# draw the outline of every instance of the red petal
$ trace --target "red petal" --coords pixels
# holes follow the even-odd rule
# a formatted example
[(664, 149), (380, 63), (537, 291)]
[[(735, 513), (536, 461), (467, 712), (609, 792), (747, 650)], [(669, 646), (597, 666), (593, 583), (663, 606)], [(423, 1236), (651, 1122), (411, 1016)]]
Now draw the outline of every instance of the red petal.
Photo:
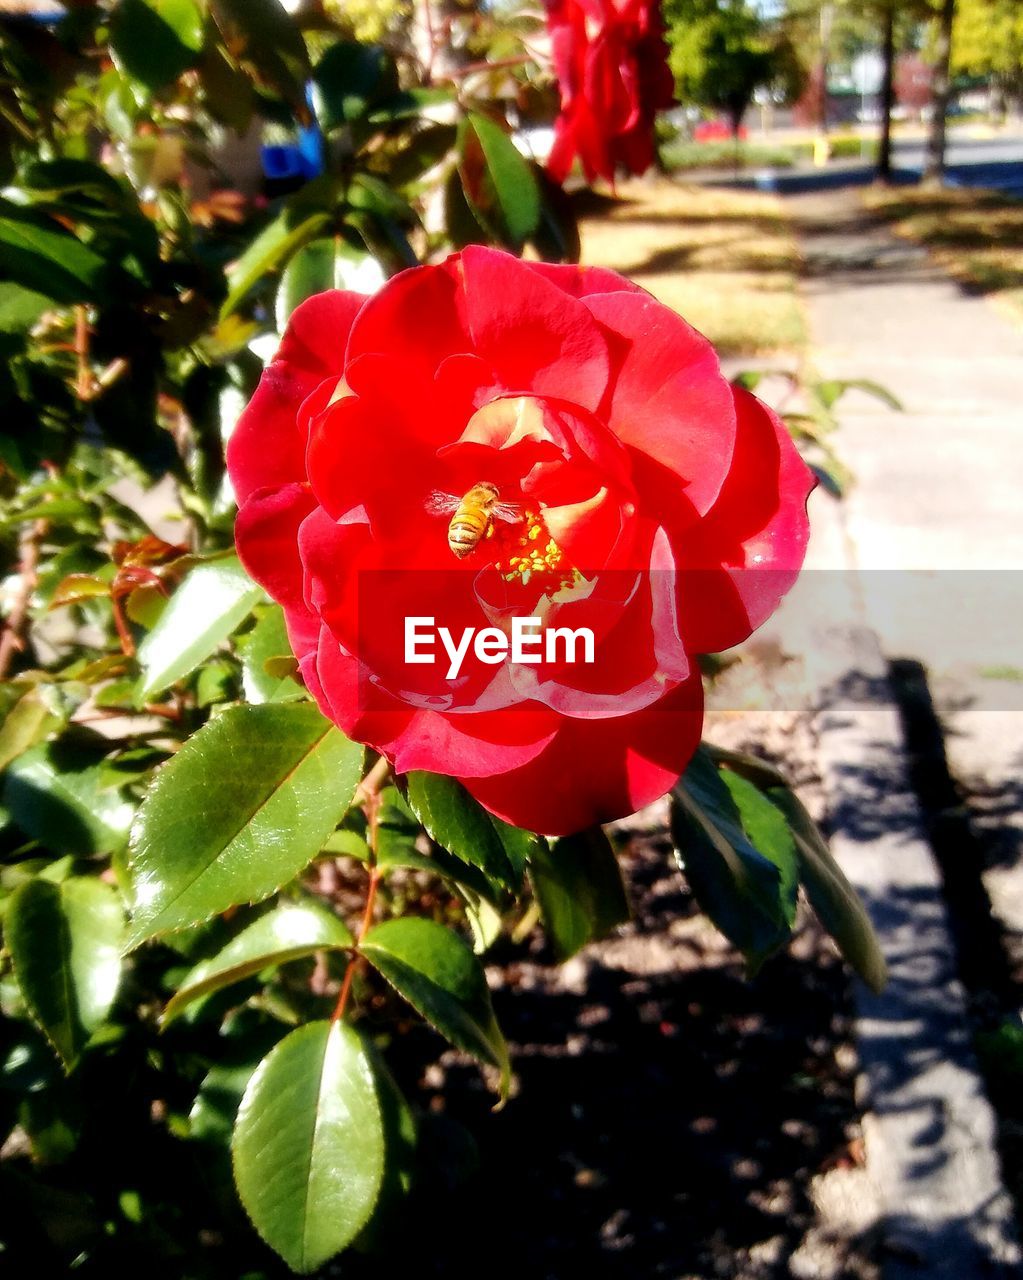
[(771, 615), (794, 582), (804, 559), (809, 533), (805, 502), (817, 481), (799, 455), (782, 420), (748, 391), (734, 388), (739, 427), (732, 467), (718, 500), (705, 520), (681, 533), (676, 540), (682, 569), (680, 611), (685, 619), (687, 647), (693, 652), (716, 652), (739, 643)]
[(645, 294), (619, 292), (584, 298), (583, 303), (615, 338), (612, 355), (617, 357), (617, 373), (612, 375), (612, 396), (608, 414), (609, 424), (618, 437), (686, 481), (685, 496), (701, 515), (708, 511), (721, 490), (733, 453), (736, 428), (731, 388), (721, 373), (716, 354), (708, 341), (667, 307)]
[(440, 363), (449, 355), (472, 350), (462, 313), (463, 302), (457, 280), (457, 255), (438, 266), (413, 267), (393, 277), (365, 306), (352, 330), (348, 351), (348, 362), (372, 353), (395, 354), (401, 358), (402, 387), (407, 390), (410, 381), (431, 381)]
[(343, 652), (326, 627), (322, 629), (316, 667), (325, 712), (353, 738), (371, 745), (390, 759), (397, 772), (403, 773), (415, 769), (473, 777), (521, 767), (538, 755), (553, 740), (558, 719), (544, 708), (529, 706), (490, 713), (446, 716), (428, 710), (412, 711), (360, 678), (359, 662)]
[(259, 491), (244, 504), (237, 517), (235, 533), (238, 554), (247, 572), (279, 602), (300, 603), (302, 573), (298, 550), (298, 529), (303, 520), (315, 509), (316, 503), (307, 484), (290, 484), (282, 488)]
[(256, 489), (305, 480), (305, 432), (299, 421), (299, 410), (304, 400), (326, 379), (340, 377), (344, 363), (345, 347), (353, 323), (365, 300), (364, 295), (332, 290), (306, 300), (294, 312), (275, 358), (265, 369), (254, 396), (240, 418), (227, 445), (227, 466), (240, 504)]
[(526, 766), (490, 777), (461, 777), (468, 789), (490, 812), (515, 825), (549, 835), (563, 835), (629, 815), (666, 793), (680, 776), (700, 741), (702, 726), (702, 686), (698, 674), (649, 709), (620, 719), (591, 720), (565, 720), (553, 742)]
[(308, 374), (311, 380), (318, 382), (331, 375), (339, 376), (344, 366), (346, 349), (355, 319), (368, 300), (367, 296), (348, 291), (332, 290), (311, 297), (300, 304), (292, 313), (275, 360), (287, 362), (294, 370)]
[(461, 253), (466, 313), (475, 351), (493, 367), (506, 391), (562, 398), (575, 405), (594, 410), (602, 399), (608, 378), (607, 342), (585, 306), (508, 253), (472, 246)]
[(647, 293), (640, 286), (611, 270), (599, 267), (588, 267), (570, 264), (556, 264), (544, 262), (527, 262), (527, 266), (533, 271), (543, 276), (574, 297), (580, 298), (595, 294), (621, 292)]

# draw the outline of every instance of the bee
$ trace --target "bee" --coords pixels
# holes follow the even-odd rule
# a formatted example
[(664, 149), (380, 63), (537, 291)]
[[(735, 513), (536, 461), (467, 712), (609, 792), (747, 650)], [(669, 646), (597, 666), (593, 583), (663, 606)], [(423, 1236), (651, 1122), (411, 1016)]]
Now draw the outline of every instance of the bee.
[(480, 481), (474, 485), (461, 497), (435, 490), (427, 500), (427, 511), (434, 515), (451, 515), (447, 536), (449, 549), (456, 558), (463, 559), (472, 554), (485, 538), (492, 536), (495, 520), (512, 524), (521, 522), (524, 517), (521, 507), (499, 501), (499, 488), (489, 481)]

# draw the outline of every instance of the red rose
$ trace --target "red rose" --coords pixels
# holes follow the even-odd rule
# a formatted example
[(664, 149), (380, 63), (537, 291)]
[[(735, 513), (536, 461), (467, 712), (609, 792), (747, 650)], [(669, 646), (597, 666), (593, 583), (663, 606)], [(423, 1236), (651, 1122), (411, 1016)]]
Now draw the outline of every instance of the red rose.
[[(240, 505), (236, 529), (239, 553), (251, 574), (281, 603), (304, 680), (327, 716), (390, 759), (399, 773), (419, 768), (457, 776), (487, 808), (516, 825), (556, 835), (631, 813), (670, 789), (698, 744), (702, 721), (701, 681), (691, 655), (737, 644), (770, 614), (799, 571), (808, 534), (804, 503), (813, 482), (779, 419), (753, 396), (728, 384), (709, 343), (669, 309), (611, 271), (527, 263), (493, 249), (469, 248), (441, 264), (405, 270), (369, 299), (345, 291), (324, 293), (301, 305), (230, 442), (227, 460)], [(590, 627), (595, 637), (593, 663), (520, 665), (471, 660), (454, 680), (439, 666), (408, 665), (400, 631), (407, 616), (432, 616), (456, 635), (465, 627), (506, 626), (513, 615), (542, 618), (545, 627)], [(451, 551), (450, 507), (482, 481), (505, 507), (463, 559)]]
[(555, 141), (547, 165), (554, 180), (563, 182), (577, 154), (589, 183), (598, 175), (613, 183), (617, 167), (637, 175), (647, 171), (655, 158), (653, 130), (655, 112), (669, 108), (674, 100), (673, 78), (669, 68), (658, 0), (547, 0), (547, 20), (552, 42), (552, 55), (561, 97), (561, 111), (555, 127)]

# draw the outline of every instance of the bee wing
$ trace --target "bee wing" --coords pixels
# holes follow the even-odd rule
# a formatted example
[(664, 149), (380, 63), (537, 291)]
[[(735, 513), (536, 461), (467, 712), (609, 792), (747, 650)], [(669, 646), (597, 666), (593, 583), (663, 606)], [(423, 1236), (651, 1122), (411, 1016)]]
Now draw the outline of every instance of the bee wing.
[(427, 512), (433, 515), (451, 515), (457, 510), (460, 501), (455, 495), (435, 490), (430, 493), (426, 500), (424, 505)]
[(493, 506), (490, 513), (492, 519), (499, 520), (509, 523), (520, 523), (524, 518), (523, 508), (514, 504), (498, 503)]

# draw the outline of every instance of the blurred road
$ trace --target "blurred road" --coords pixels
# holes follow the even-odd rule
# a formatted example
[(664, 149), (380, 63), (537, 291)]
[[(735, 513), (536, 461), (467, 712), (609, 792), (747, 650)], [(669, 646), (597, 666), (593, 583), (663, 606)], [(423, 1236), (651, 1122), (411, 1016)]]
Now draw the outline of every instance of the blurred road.
[[(946, 180), (950, 185), (984, 187), (1000, 190), (1006, 194), (1023, 197), (1023, 132), (1006, 133), (994, 138), (983, 138), (954, 129), (950, 131), (946, 159)], [(870, 184), (875, 178), (874, 164), (855, 160), (833, 162), (825, 169), (815, 169), (808, 166), (791, 169), (764, 169), (740, 178), (739, 185), (756, 187), (788, 194)], [(925, 158), (925, 143), (919, 139), (896, 139), (893, 149), (894, 179), (898, 182), (916, 182), (922, 174)]]

